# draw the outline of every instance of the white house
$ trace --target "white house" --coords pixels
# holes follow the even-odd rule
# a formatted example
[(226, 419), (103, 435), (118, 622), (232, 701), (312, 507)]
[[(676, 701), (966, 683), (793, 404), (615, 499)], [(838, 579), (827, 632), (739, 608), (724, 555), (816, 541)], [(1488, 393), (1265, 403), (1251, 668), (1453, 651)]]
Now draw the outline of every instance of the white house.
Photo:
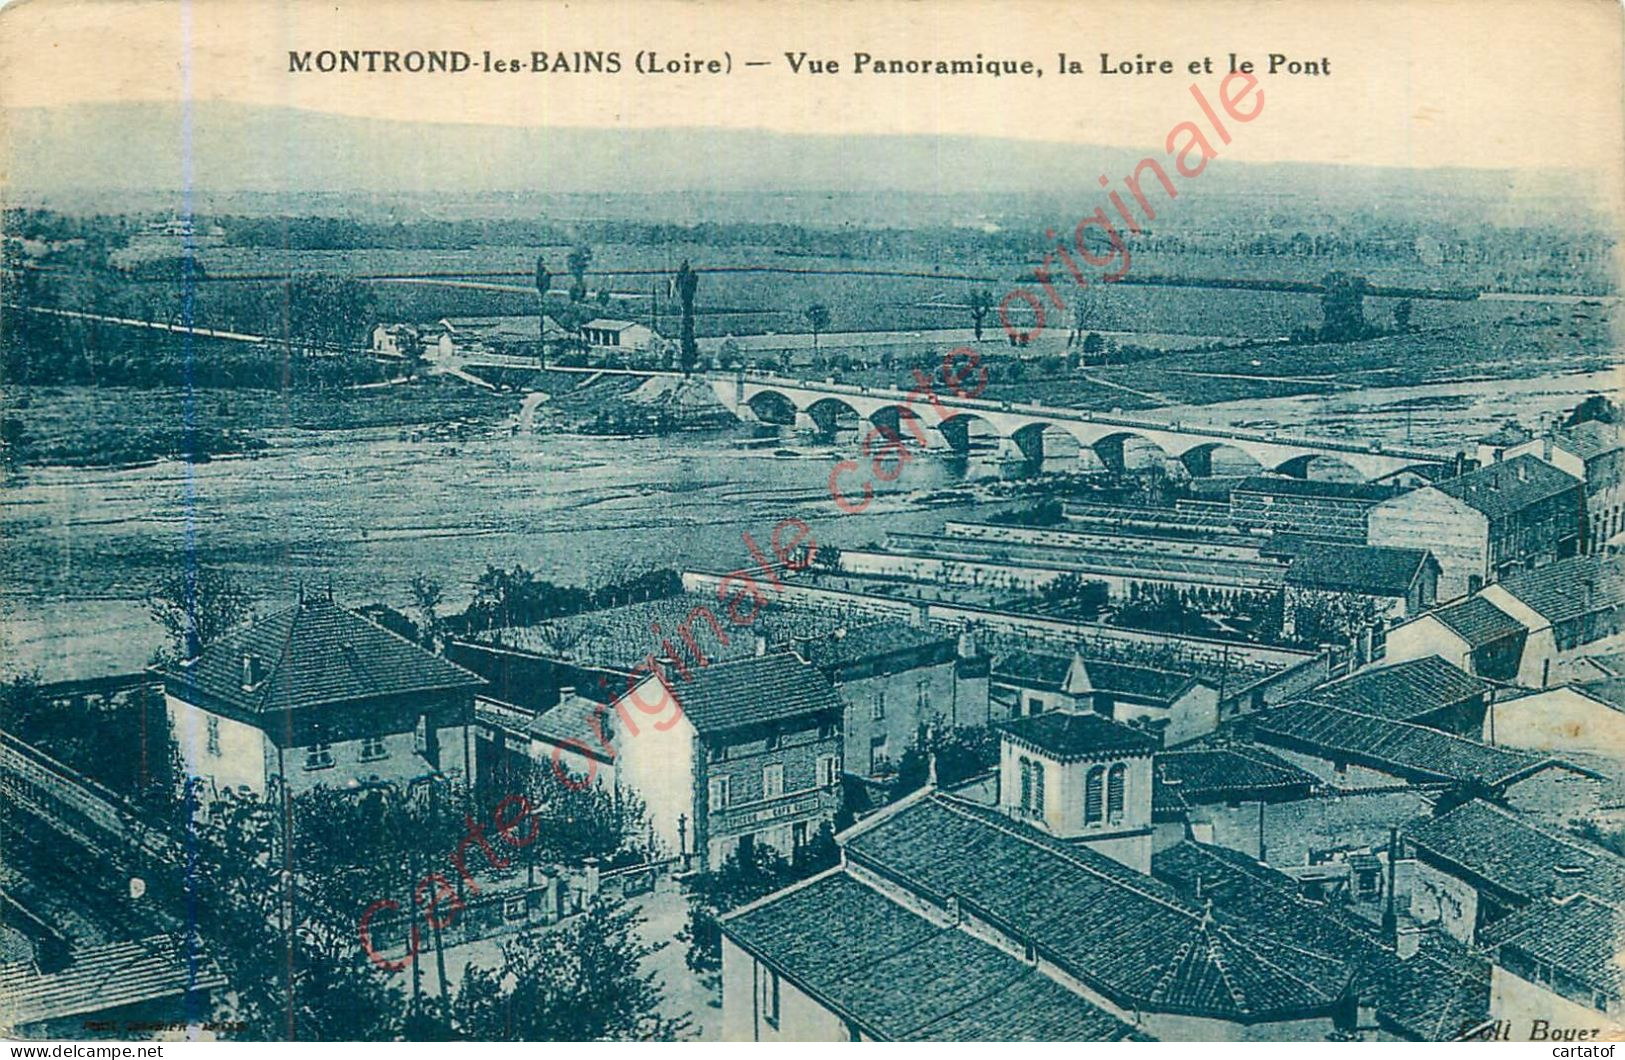
[(616, 350), (645, 351), (660, 336), (649, 327), (632, 321), (603, 318), (597, 318), (583, 325), (580, 332), (590, 347)]

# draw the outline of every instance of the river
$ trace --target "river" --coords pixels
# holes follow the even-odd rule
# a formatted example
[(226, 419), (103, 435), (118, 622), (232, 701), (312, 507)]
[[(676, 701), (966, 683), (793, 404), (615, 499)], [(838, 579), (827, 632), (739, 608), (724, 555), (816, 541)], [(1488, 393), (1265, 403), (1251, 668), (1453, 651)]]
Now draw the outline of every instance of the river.
[[(409, 440), (393, 429), (269, 433), (270, 449), (258, 456), (193, 465), (170, 460), (132, 469), (31, 468), (8, 481), (0, 507), (0, 664), (9, 672), (36, 668), (48, 679), (97, 676), (143, 665), (164, 640), (141, 601), (157, 578), (192, 563), (230, 568), (256, 592), (262, 612), (290, 604), (304, 588), (333, 591), (341, 603), (406, 602), (410, 576), (421, 570), (441, 580), (453, 607), (467, 603), (470, 582), (489, 564), (521, 564), (560, 582), (593, 585), (658, 565), (732, 569), (749, 564), (743, 531), (765, 544), (775, 522), (794, 515), (810, 522), (818, 541), (847, 546), (881, 539), (887, 529), (929, 530), (968, 508), (919, 508), (909, 496), (997, 471), (993, 463), (928, 456), (909, 463), (895, 488), (858, 516), (838, 512), (826, 490), (833, 460), (853, 454), (854, 443), (816, 449), (794, 441), (795, 459), (740, 446), (738, 437), (687, 435), (661, 439), (616, 439), (516, 433), (504, 428), (458, 443)], [(1455, 449), (1516, 415), (1527, 423), (1572, 407), (1588, 393), (1619, 389), (1612, 372), (1533, 380), (1492, 380), (1235, 402), (1157, 412), (1187, 422), (1292, 429)]]

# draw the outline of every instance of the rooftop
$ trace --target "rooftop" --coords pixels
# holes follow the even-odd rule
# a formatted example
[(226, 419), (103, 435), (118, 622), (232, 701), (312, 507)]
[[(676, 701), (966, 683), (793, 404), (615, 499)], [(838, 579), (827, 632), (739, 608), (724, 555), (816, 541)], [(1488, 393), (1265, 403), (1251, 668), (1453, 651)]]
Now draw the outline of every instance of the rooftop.
[(1619, 958), (1620, 939), (1625, 938), (1625, 910), (1584, 895), (1563, 902), (1539, 900), (1486, 928), (1480, 942), (1486, 949), (1501, 950), (1503, 962), (1510, 948), (1561, 971), (1590, 990), (1619, 998), (1625, 990), (1625, 977)]
[[(310, 596), (291, 607), (219, 638), (192, 660), (168, 666), (161, 671), (169, 690), (183, 697), (198, 695), (247, 713), (262, 714), (365, 699), (482, 686), (481, 678), (340, 606), (325, 596)], [(245, 686), (245, 656), (255, 660), (257, 682)]]
[(1474, 596), (1427, 612), (1462, 637), (1471, 648), (1477, 649), (1509, 637), (1525, 637), (1528, 630), (1513, 617), (1480, 596)]
[(1404, 838), (1418, 848), (1517, 899), (1528, 901), (1551, 893), (1560, 865), (1580, 873), (1573, 889), (1618, 904), (1625, 900), (1625, 860), (1575, 838), (1546, 831), (1513, 812), (1480, 800), (1465, 803), (1440, 816), (1409, 823), (1404, 830)]
[(1295, 549), (1285, 577), (1286, 584), (1313, 589), (1348, 591), (1369, 595), (1401, 597), (1407, 594), (1432, 556), (1424, 549), (1317, 542), (1304, 542)]
[(1246, 795), (1256, 796), (1274, 791), (1287, 792), (1306, 790), (1320, 783), (1314, 775), (1262, 749), (1217, 748), (1159, 752), (1154, 759), (1155, 778), (1162, 787), (1176, 786), (1166, 794), (1188, 804), (1226, 801)]
[(733, 941), (780, 972), (844, 1018), (879, 1040), (1114, 1041), (1143, 1035), (1026, 964), (954, 927), (939, 926), (841, 872), (834, 872), (725, 917), (722, 929)]
[(227, 985), (225, 977), (207, 957), (179, 949), (175, 940), (165, 934), (141, 939), (74, 949), (68, 965), (60, 971), (41, 975), (30, 960), (0, 964), (0, 1020), (9, 1027), (90, 1014), (170, 998), (179, 998), (190, 992), (219, 989)]
[(688, 680), (673, 680), (672, 691), (684, 714), (701, 734), (717, 732), (780, 720), (830, 714), (840, 717), (844, 704), (822, 671), (785, 652), (713, 664), (702, 668), (690, 668)]
[(1590, 460), (1625, 447), (1625, 442), (1619, 425), (1592, 421), (1585, 421), (1573, 427), (1557, 432), (1553, 443), (1584, 460)]
[(1419, 783), (1479, 782), (1494, 788), (1516, 781), (1553, 762), (1549, 758), (1492, 746), (1421, 725), (1362, 713), (1310, 701), (1258, 715), (1253, 731), (1261, 741), (1330, 758), (1354, 762)]
[(928, 665), (951, 660), (957, 650), (957, 639), (898, 619), (838, 628), (823, 634), (814, 634), (792, 638), (791, 642), (798, 654), (835, 677), (842, 671), (867, 664), (902, 663), (886, 669), (906, 669), (916, 665)]
[(1532, 455), (1524, 454), (1505, 461), (1496, 462), (1460, 476), (1435, 483), (1432, 487), (1472, 507), (1491, 519), (1501, 518), (1580, 486), (1579, 480)]
[(1367, 483), (1302, 479), (1284, 476), (1259, 476), (1246, 477), (1235, 484), (1231, 493), (1255, 493), (1273, 496), (1285, 496), (1377, 502), (1390, 498), (1401, 492), (1397, 487)]
[[(1235, 925), (1207, 914), (1165, 884), (1135, 872), (1087, 848), (1053, 839), (990, 810), (938, 792), (849, 830), (843, 841), (849, 863), (872, 870), (939, 907), (954, 896), (964, 911), (1032, 942), (1039, 955), (1121, 1007), (1250, 1023), (1327, 1013), (1342, 1000), (1351, 971), (1339, 958), (1260, 924)], [(809, 933), (809, 945), (825, 946), (817, 931)]]
[(999, 730), (1016, 744), (1030, 748), (1059, 761), (1079, 761), (1096, 758), (1151, 754), (1160, 747), (1160, 741), (1147, 733), (1093, 713), (1048, 712), (999, 723)]
[(1354, 968), (1352, 989), (1362, 1003), (1374, 1006), (1379, 1024), (1400, 1037), (1428, 1041), (1451, 1040), (1488, 1019), (1490, 974), (1488, 964), (1442, 934), (1424, 935), (1418, 954), (1403, 960), (1373, 926), (1338, 909), (1301, 897), (1296, 881), (1236, 851), (1186, 840), (1153, 856), (1152, 873), (1187, 897), (1199, 895), (1212, 902), (1216, 917), (1259, 926), (1317, 950), (1338, 955)]
[(1595, 612), (1617, 608), (1625, 601), (1625, 557), (1588, 555), (1568, 558), (1506, 577), (1499, 582), (1500, 587), (1554, 624), (1570, 621)]
[(1305, 698), (1324, 705), (1395, 720), (1413, 720), (1483, 695), (1495, 686), (1462, 670), (1439, 656), (1431, 655), (1378, 668), (1366, 669), (1311, 691)]
[(1001, 655), (993, 660), (991, 675), (995, 681), (1029, 687), (1053, 690), (1059, 690), (1064, 683), (1070, 670), (1072, 660), (1069, 656), (1035, 652), (1019, 651)]

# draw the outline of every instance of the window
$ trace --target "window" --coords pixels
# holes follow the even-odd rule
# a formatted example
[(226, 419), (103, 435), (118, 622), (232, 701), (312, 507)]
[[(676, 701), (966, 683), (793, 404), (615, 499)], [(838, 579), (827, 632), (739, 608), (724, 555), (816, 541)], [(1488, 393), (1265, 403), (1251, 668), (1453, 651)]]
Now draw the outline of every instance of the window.
[(816, 780), (817, 786), (821, 788), (833, 786), (837, 779), (837, 757), (833, 755), (824, 755), (817, 758)]
[(916, 692), (917, 696), (917, 705), (921, 712), (922, 718), (929, 711), (930, 703), (930, 696), (928, 679), (920, 678), (917, 682)]
[(1104, 818), (1104, 796), (1105, 774), (1104, 767), (1097, 766), (1090, 769), (1086, 776), (1084, 818), (1086, 824), (1099, 824)]
[(791, 832), (792, 852), (799, 852), (806, 846), (808, 839), (808, 822), (802, 821), (793, 823)]
[(769, 799), (781, 796), (784, 791), (784, 768), (782, 764), (774, 764), (763, 767), (762, 777), (763, 799)]
[(427, 715), (420, 715), (414, 734), (414, 751), (421, 755), (427, 753), (428, 743), (428, 722)]
[(359, 757), (363, 761), (370, 761), (384, 758), (388, 756), (388, 751), (382, 737), (376, 736), (368, 736), (363, 738)]
[(1020, 762), (1021, 797), (1020, 808), (1025, 812), (1039, 816), (1043, 816), (1045, 803), (1045, 772), (1043, 762), (1022, 758)]
[(761, 967), (761, 1009), (764, 1020), (769, 1026), (777, 1030), (780, 1022), (780, 981), (777, 973), (765, 967)]
[(730, 777), (723, 776), (712, 778), (709, 783), (709, 805), (711, 810), (722, 810), (728, 807), (730, 799)]
[(881, 735), (870, 738), (870, 774), (878, 773), (887, 761), (887, 739), (885, 735)]
[(1024, 757), (1019, 760), (1020, 782), (1019, 805), (1021, 809), (1025, 810), (1030, 806), (1032, 786), (1031, 762)]
[(872, 706), (872, 720), (876, 721), (880, 721), (884, 720), (886, 715), (885, 700), (885, 690), (878, 690), (875, 694)]
[(1039, 761), (1033, 761), (1033, 799), (1032, 812), (1038, 816), (1043, 816), (1045, 809), (1045, 764)]
[(1121, 823), (1124, 814), (1125, 804), (1126, 766), (1120, 762), (1111, 766), (1107, 774), (1106, 791), (1106, 804), (1108, 820), (1112, 823)]
[(334, 763), (331, 744), (327, 743), (316, 743), (306, 749), (304, 768), (308, 770), (313, 770), (331, 767)]
[(218, 758), (221, 754), (219, 718), (211, 716), (206, 721), (207, 753)]

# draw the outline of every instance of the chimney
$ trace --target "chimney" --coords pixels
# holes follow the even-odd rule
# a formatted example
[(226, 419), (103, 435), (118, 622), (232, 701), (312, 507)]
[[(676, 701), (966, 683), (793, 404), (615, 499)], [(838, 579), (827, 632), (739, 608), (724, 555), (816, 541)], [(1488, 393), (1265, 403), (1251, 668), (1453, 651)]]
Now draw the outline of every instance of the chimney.
[(1572, 864), (1560, 864), (1555, 867), (1551, 887), (1551, 895), (1555, 900), (1562, 902), (1577, 895), (1587, 874), (1583, 866)]
[(242, 688), (246, 691), (254, 690), (263, 680), (263, 675), (260, 657), (252, 653), (245, 653), (242, 658)]
[(1519, 462), (1514, 464), (1517, 477), (1520, 482), (1528, 482), (1528, 468), (1526, 463)]
[(1419, 952), (1421, 939), (1426, 930), (1414, 924), (1405, 924), (1397, 927), (1396, 932), (1396, 954), (1402, 960), (1410, 960)]

